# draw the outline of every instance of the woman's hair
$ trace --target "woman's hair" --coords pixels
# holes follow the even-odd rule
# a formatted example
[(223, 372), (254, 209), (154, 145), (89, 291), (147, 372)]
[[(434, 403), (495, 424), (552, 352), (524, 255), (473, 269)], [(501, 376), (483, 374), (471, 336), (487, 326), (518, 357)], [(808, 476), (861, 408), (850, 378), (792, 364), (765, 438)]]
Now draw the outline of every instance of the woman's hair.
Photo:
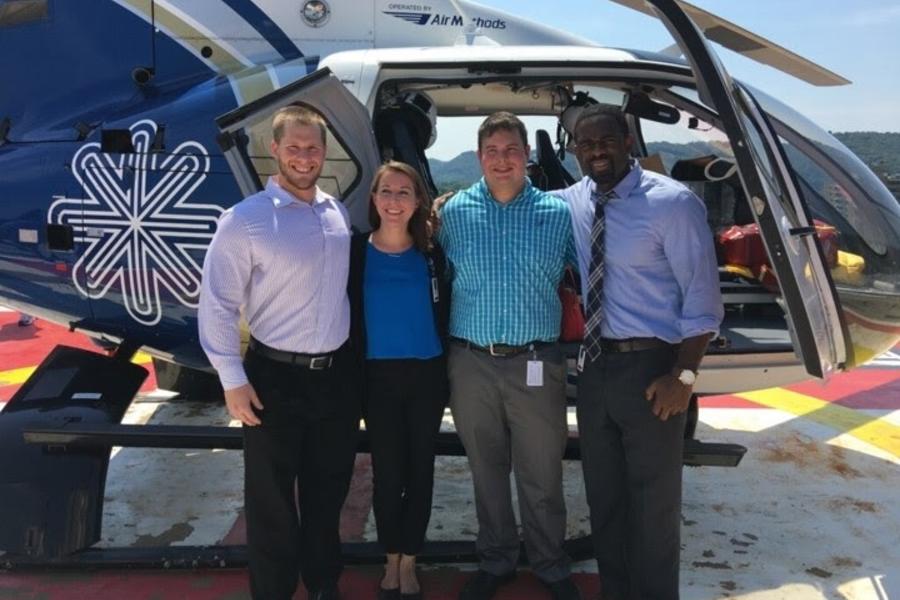
[(385, 163), (376, 171), (370, 191), (369, 210), (369, 222), (373, 229), (378, 229), (382, 223), (374, 202), (374, 198), (382, 177), (389, 172), (396, 172), (407, 176), (413, 182), (413, 189), (417, 202), (416, 209), (408, 224), (408, 231), (412, 236), (415, 247), (421, 252), (431, 251), (433, 245), (430, 224), (432, 200), (422, 178), (414, 168), (405, 163), (391, 160)]

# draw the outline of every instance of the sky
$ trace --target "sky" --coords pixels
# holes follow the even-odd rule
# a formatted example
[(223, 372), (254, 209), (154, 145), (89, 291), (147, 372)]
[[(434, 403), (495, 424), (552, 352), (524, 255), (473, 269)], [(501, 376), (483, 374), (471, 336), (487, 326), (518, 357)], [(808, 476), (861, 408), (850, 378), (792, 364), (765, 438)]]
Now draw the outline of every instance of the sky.
[[(900, 131), (900, 2), (896, 0), (862, 0), (857, 2), (832, 0), (692, 0), (694, 5), (716, 14), (851, 80), (851, 85), (836, 87), (816, 87), (741, 56), (715, 44), (714, 48), (731, 74), (783, 101), (829, 131)], [(556, 2), (529, 0), (478, 0), (483, 4), (575, 34), (606, 46), (658, 51), (670, 45), (672, 40), (665, 28), (653, 18), (606, 0), (563, 0)], [(455, 136), (441, 136), (428, 154), (438, 158), (451, 158), (471, 145), (469, 132), (458, 131)]]

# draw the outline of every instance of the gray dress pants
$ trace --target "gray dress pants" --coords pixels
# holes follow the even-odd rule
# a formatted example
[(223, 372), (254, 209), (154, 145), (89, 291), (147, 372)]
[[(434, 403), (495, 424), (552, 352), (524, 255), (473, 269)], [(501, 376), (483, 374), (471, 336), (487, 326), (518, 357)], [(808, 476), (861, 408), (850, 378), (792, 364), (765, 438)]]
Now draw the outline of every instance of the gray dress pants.
[(686, 415), (682, 413), (663, 422), (651, 413), (651, 403), (646, 400), (645, 390), (654, 379), (671, 371), (676, 357), (676, 348), (667, 347), (642, 351), (604, 354), (585, 366), (579, 377), (577, 410), (582, 463), (591, 520), (592, 536), (604, 598), (635, 600), (677, 600), (679, 596), (680, 529), (683, 439)]
[[(508, 358), (497, 357), (451, 342), (448, 366), (451, 390), (450, 405), (456, 427), (466, 451), (473, 479), (479, 531), (476, 544), (482, 570), (499, 576), (514, 571), (518, 562), (520, 543), (512, 504), (510, 473), (515, 473), (525, 550), (534, 574), (546, 582), (554, 582), (570, 576), (570, 560), (562, 549), (566, 528), (566, 510), (562, 490), (562, 461), (567, 439), (566, 401), (566, 363), (562, 352), (556, 344)], [(535, 359), (543, 362), (543, 386), (526, 386), (527, 362)]]

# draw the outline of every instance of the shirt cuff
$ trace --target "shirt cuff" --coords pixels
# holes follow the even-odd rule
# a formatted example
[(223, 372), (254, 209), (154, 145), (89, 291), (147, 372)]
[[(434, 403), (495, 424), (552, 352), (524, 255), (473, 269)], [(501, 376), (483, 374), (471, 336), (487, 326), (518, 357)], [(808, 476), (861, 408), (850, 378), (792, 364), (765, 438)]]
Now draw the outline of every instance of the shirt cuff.
[(714, 340), (719, 334), (720, 322), (712, 319), (708, 320), (704, 320), (686, 321), (681, 323), (680, 327), (682, 339), (686, 339), (702, 335), (711, 334)]
[(241, 361), (239, 359), (236, 361), (229, 361), (223, 364), (215, 365), (220, 381), (224, 390), (231, 390), (245, 385), (249, 382)]

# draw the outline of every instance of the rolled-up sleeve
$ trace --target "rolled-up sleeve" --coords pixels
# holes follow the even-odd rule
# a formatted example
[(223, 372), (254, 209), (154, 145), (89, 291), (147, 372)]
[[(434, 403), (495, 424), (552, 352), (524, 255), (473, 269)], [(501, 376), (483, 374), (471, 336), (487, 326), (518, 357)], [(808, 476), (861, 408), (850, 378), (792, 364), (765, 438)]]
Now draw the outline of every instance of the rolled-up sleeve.
[(718, 269), (712, 235), (706, 219), (706, 212), (701, 200), (689, 192), (683, 192), (678, 202), (674, 203), (664, 232), (664, 250), (682, 294), (682, 311), (677, 324), (683, 339), (709, 333), (717, 336), (724, 315), (724, 311), (719, 284)]
[(239, 320), (241, 307), (244, 302), (251, 275), (252, 261), (252, 250), (250, 240), (243, 223), (233, 211), (227, 211), (220, 220), (217, 231), (210, 245), (204, 261), (198, 316), (200, 343), (210, 362), (217, 372), (225, 390), (236, 388), (248, 383), (241, 359)]

